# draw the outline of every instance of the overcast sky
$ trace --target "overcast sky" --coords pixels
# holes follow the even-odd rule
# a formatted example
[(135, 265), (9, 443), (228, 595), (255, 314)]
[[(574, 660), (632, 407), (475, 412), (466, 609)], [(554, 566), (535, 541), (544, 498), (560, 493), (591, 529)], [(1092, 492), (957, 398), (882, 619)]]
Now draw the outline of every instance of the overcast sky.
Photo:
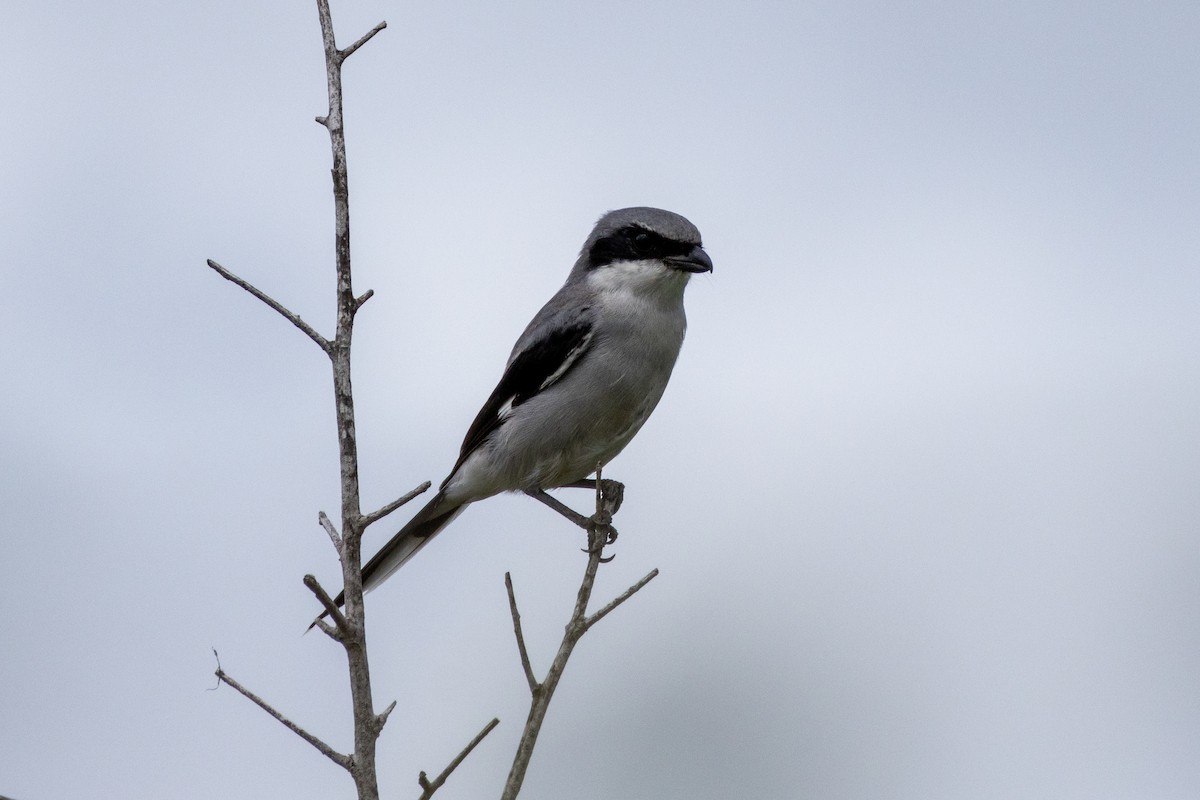
[[(561, 283), (593, 221), (608, 208), (653, 204), (683, 213), (698, 225), (717, 268), (688, 287), (689, 335), (671, 385), (651, 422), (608, 472), (628, 485), (615, 561), (602, 570), (596, 600), (603, 603), (655, 566), (662, 575), (582, 640), (553, 703), (522, 797), (531, 799), (1194, 800), (1200, 793), (1200, 13), (1196, 2), (748, 3), (410, 3), (334, 0), (335, 26), (344, 45), (384, 18), (390, 25), (345, 68), (356, 289), (376, 291), (355, 329), (355, 379), (365, 507), (376, 508), (425, 480), (440, 481), (525, 322)], [(332, 217), (322, 58), (313, 2), (10, 3), (0, 57), (0, 314), (9, 336), (0, 351), (0, 502), (5, 524), (0, 569), (0, 793), (22, 800), (352, 797), (346, 774), (228, 688), (212, 691), (215, 647), (226, 670), (339, 749), (351, 747), (344, 656), (322, 635), (300, 635), (316, 608), (300, 577), (310, 571), (335, 588), (338, 566), (316, 512), (337, 510), (337, 466), (328, 362), (305, 336), (204, 265), (212, 257), (332, 334)], [(491, 716), (503, 721), (438, 794), (447, 800), (498, 796), (528, 704), (502, 584), (512, 570), (537, 671), (548, 667), (584, 564), (579, 534), (536, 502), (509, 496), (478, 504), (368, 601), (376, 706), (398, 701), (378, 752), (385, 796), (416, 797), (418, 770), (436, 773)], [(368, 536), (369, 553), (408, 518), (403, 510)]]

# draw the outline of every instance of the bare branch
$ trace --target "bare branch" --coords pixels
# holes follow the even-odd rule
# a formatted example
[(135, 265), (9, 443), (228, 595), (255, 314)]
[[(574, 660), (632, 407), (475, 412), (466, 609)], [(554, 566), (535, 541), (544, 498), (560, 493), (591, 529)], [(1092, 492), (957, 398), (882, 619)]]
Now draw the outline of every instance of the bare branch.
[(325, 609), (327, 614), (332, 618), (338, 635), (333, 638), (340, 641), (347, 629), (347, 620), (337, 605), (320, 585), (315, 576), (309, 574), (304, 576), (303, 583), (314, 594)]
[(305, 632), (306, 634), (310, 630), (315, 627), (335, 641), (342, 642), (343, 638), (340, 632), (336, 627), (325, 621), (323, 617), (318, 617), (313, 621)]
[[(615, 538), (615, 531), (609, 524), (612, 512), (620, 502), (623, 487), (616, 482), (604, 481), (598, 467), (596, 474), (596, 511), (592, 518), (584, 518), (588, 532), (588, 559), (570, 618), (567, 622), (559, 648), (543, 681), (537, 682), (533, 675), (525, 648), (510, 577), (506, 575), (506, 582), (518, 645), (532, 696), (528, 716), (500, 800), (515, 800), (520, 791), (548, 707), (574, 648), (589, 628), (638, 591), (658, 574), (657, 568), (589, 619), (587, 609), (599, 566), (607, 561), (603, 556), (603, 548)], [(579, 524), (572, 516), (576, 513), (567, 508), (564, 516)], [(544, 498), (535, 493), (529, 493), (545, 503)], [(554, 503), (546, 503), (563, 513)]]
[[(210, 259), (208, 265), (226, 279), (238, 285), (283, 316), (322, 348), (331, 360), (341, 493), (340, 516), (337, 526), (322, 512), (318, 518), (337, 550), (342, 569), (344, 612), (329, 596), (312, 575), (305, 576), (305, 585), (314, 593), (332, 624), (319, 618), (312, 624), (340, 643), (346, 652), (353, 723), (354, 746), (351, 754), (337, 754), (314, 737), (299, 729), (226, 675), (218, 664), (217, 677), (237, 689), (350, 772), (360, 800), (380, 800), (376, 772), (376, 747), (379, 733), (395, 706), (395, 702), (378, 715), (373, 707), (367, 644), (361, 568), (361, 538), (365, 526), (360, 501), (359, 467), (351, 376), (351, 346), (355, 311), (372, 296), (371, 290), (357, 297), (352, 289), (349, 196), (341, 68), (344, 61), (387, 25), (382, 22), (345, 50), (337, 50), (329, 0), (316, 0), (326, 69), (328, 109), (316, 119), (327, 129), (331, 146), (336, 294), (335, 334), (329, 340), (281, 304)], [(376, 514), (380, 517), (411, 498), (404, 498)]]
[(329, 536), (339, 556), (342, 551), (342, 538), (329, 518), (324, 511), (320, 511), (318, 517), (319, 524), (323, 527)]
[(585, 620), (584, 625), (585, 631), (590, 628), (645, 586), (659, 574), (659, 570), (655, 568), (624, 592), (593, 615)]
[(505, 572), (505, 581), (513, 624), (521, 662), (531, 694), (536, 694), (540, 687), (533, 672), (525, 643), (518, 609), (510, 573)]
[(349, 756), (335, 751), (328, 745), (291, 721), (278, 712), (261, 698), (247, 689), (226, 673), (220, 666), (218, 660), (218, 667), (215, 673), (218, 680), (227, 684), (257, 705), (275, 719), (310, 744), (328, 758), (346, 770), (352, 770), (353, 759)]
[(355, 308), (356, 312), (360, 308), (370, 299), (374, 296), (374, 289), (370, 289), (355, 300)]
[(426, 481), (420, 485), (396, 500), (369, 514), (363, 516), (361, 522), (361, 530), (385, 517), (429, 489), (431, 485), (430, 481)]
[(383, 29), (387, 27), (386, 21), (381, 21), (371, 30), (350, 46), (339, 52), (340, 59), (343, 61), (350, 57), (351, 55)]
[(223, 277), (242, 288), (277, 312), (303, 332), (327, 353), (330, 353), (330, 342), (297, 315), (269, 296), (243, 279), (235, 275), (213, 260), (208, 258), (207, 265)]
[(397, 704), (394, 699), (376, 718), (376, 730), (381, 732), (387, 721)]
[(429, 781), (424, 771), (419, 774), (418, 781), (423, 790), (419, 800), (428, 800), (445, 782), (449, 776), (484, 738), (499, 724), (499, 718), (493, 718), (455, 758), (433, 781)]

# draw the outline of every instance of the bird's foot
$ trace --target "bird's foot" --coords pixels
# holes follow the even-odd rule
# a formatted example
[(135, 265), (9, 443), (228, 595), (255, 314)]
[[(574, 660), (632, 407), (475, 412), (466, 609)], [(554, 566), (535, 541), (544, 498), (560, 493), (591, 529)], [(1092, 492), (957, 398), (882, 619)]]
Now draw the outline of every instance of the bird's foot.
[(583, 488), (598, 491), (600, 506), (611, 515), (615, 515), (621, 506), (625, 489), (624, 484), (618, 481), (610, 479), (593, 479), (589, 478), (566, 484), (561, 488)]
[[(615, 542), (619, 534), (612, 524), (613, 516), (623, 503), (624, 485), (617, 481), (608, 479), (586, 479), (568, 484), (564, 484), (562, 488), (586, 488), (596, 491), (598, 511), (590, 517), (585, 517), (542, 490), (526, 490), (526, 494), (543, 503), (588, 532), (588, 547), (582, 551), (593, 556)], [(614, 556), (600, 559), (602, 563), (609, 563)]]
[[(614, 543), (619, 535), (616, 528), (611, 525), (611, 516), (606, 510), (592, 516), (588, 531), (588, 547), (582, 551), (590, 555), (596, 555), (602, 552), (605, 547)], [(602, 557), (598, 560), (602, 563), (609, 563), (615, 558), (615, 554), (607, 557)]]

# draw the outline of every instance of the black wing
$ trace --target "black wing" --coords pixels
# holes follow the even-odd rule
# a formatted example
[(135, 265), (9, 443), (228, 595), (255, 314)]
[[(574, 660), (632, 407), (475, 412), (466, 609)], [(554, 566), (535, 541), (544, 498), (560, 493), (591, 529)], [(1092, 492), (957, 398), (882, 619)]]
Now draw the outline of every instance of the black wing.
[(594, 329), (591, 322), (578, 317), (568, 324), (553, 328), (547, 334), (536, 339), (512, 358), (500, 381), (472, 423), (464, 439), (458, 459), (450, 473), (451, 477), (472, 452), (477, 448), (499, 427), (515, 408), (559, 380), (582, 359), (591, 342)]

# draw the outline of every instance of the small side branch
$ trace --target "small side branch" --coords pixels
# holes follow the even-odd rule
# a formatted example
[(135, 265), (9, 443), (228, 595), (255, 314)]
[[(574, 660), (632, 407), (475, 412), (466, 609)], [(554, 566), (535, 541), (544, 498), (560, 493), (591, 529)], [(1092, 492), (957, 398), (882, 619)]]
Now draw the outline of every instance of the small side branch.
[(499, 724), (499, 718), (493, 718), (435, 779), (430, 781), (423, 770), (419, 775), (418, 782), (424, 791), (418, 800), (428, 800), (445, 782), (450, 775), (483, 739)]
[(588, 630), (612, 611), (639, 591), (659, 574), (659, 570), (655, 567), (652, 571), (631, 586), (619, 596), (584, 621), (584, 631)]
[(416, 497), (428, 490), (431, 486), (430, 482), (426, 481), (401, 497), (374, 512), (363, 516), (360, 528), (362, 530), (385, 517), (409, 502)]
[(240, 287), (273, 309), (303, 332), (329, 355), (331, 346), (330, 342), (296, 314), (248, 282), (232, 273), (215, 261), (208, 259), (207, 265), (226, 279)]
[(375, 722), (377, 731), (381, 732), (391, 714), (394, 710), (396, 706), (396, 702), (394, 699), (376, 718)]
[(521, 662), (531, 694), (536, 694), (540, 688), (532, 669), (524, 637), (520, 618), (510, 573), (505, 572), (505, 582), (515, 634)]
[[(218, 658), (215, 674), (218, 680), (228, 685), (257, 705), (275, 719), (307, 742), (332, 761), (347, 770), (351, 770), (353, 761), (350, 756), (337, 752), (321, 740), (289, 720), (258, 696), (247, 689), (229, 675), (222, 669)], [(214, 658), (218, 656), (214, 648)]]
[(340, 556), (342, 552), (343, 543), (340, 535), (331, 521), (324, 511), (320, 511), (318, 517), (319, 523), (329, 536), (337, 552)]
[(339, 52), (340, 58), (343, 62), (378, 33), (388, 26), (386, 21), (381, 21), (372, 29), (351, 45)]
[[(347, 629), (347, 621), (341, 610), (319, 583), (313, 574), (304, 575), (303, 583), (316, 597), (333, 621), (335, 626), (332, 632), (321, 629), (339, 642)], [(313, 625), (322, 620), (318, 619)]]

